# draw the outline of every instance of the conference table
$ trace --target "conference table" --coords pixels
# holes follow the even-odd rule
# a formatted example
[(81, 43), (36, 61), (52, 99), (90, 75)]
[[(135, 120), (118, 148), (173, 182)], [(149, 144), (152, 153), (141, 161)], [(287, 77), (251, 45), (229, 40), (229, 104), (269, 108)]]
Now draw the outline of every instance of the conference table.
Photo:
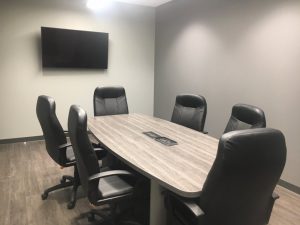
[(151, 180), (150, 207), (150, 225), (165, 225), (165, 215), (162, 192), (163, 189), (167, 189), (181, 196), (191, 198), (199, 196), (208, 173), (215, 159), (218, 145), (218, 140), (205, 134), (165, 120), (145, 115), (133, 113), (132, 114), (92, 117), (88, 118), (88, 127), (93, 134), (111, 153), (131, 167)]

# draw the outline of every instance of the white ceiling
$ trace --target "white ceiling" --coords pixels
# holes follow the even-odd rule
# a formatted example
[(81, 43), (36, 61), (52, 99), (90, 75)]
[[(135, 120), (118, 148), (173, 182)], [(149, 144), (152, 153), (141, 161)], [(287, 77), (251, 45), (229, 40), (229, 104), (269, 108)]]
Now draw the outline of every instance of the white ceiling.
[(118, 0), (116, 1), (129, 3), (131, 4), (135, 4), (149, 6), (155, 7), (166, 3), (171, 1), (173, 0)]

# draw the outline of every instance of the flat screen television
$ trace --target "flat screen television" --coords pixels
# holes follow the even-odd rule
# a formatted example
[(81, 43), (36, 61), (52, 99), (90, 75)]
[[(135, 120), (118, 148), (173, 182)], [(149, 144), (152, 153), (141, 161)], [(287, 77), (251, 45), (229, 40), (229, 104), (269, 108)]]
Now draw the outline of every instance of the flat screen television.
[(44, 68), (80, 68), (103, 69), (107, 69), (108, 63), (108, 33), (97, 32), (83, 31), (64, 29), (44, 27), (41, 27), (42, 56), (42, 64)]

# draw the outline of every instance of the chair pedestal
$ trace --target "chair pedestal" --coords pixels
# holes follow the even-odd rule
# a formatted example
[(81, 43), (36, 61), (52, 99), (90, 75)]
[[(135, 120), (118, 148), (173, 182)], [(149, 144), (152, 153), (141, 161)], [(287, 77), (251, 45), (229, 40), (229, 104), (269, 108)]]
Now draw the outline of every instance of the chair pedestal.
[(47, 199), (49, 193), (63, 188), (69, 187), (73, 185), (73, 182), (71, 181), (69, 182), (63, 182), (59, 184), (49, 188), (45, 190), (43, 194), (41, 195), (42, 199), (43, 200)]
[(60, 179), (60, 184), (56, 185), (45, 190), (43, 194), (41, 196), (42, 200), (46, 200), (48, 197), (49, 193), (64, 188), (73, 186), (72, 191), (70, 202), (67, 204), (67, 208), (69, 209), (73, 209), (75, 207), (77, 199), (77, 190), (80, 184), (79, 174), (78, 173), (77, 168), (78, 167), (74, 166), (74, 177), (67, 175), (62, 176), (61, 181)]

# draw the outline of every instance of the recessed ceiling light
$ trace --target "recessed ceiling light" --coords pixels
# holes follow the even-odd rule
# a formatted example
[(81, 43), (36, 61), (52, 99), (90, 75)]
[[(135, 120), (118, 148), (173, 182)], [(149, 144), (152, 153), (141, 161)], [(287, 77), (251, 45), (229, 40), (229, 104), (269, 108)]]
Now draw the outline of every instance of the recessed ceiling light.
[(148, 6), (155, 7), (159, 6), (168, 2), (173, 1), (171, 0), (117, 0), (115, 1), (122, 2), (133, 4)]
[(87, 7), (92, 10), (98, 11), (103, 10), (109, 8), (112, 4), (113, 0), (88, 0), (87, 3)]
[(173, 0), (87, 0), (87, 7), (92, 10), (101, 10), (109, 8), (113, 3), (114, 2), (122, 2), (132, 4), (142, 5), (147, 6), (155, 7), (159, 6), (168, 2), (170, 2)]

